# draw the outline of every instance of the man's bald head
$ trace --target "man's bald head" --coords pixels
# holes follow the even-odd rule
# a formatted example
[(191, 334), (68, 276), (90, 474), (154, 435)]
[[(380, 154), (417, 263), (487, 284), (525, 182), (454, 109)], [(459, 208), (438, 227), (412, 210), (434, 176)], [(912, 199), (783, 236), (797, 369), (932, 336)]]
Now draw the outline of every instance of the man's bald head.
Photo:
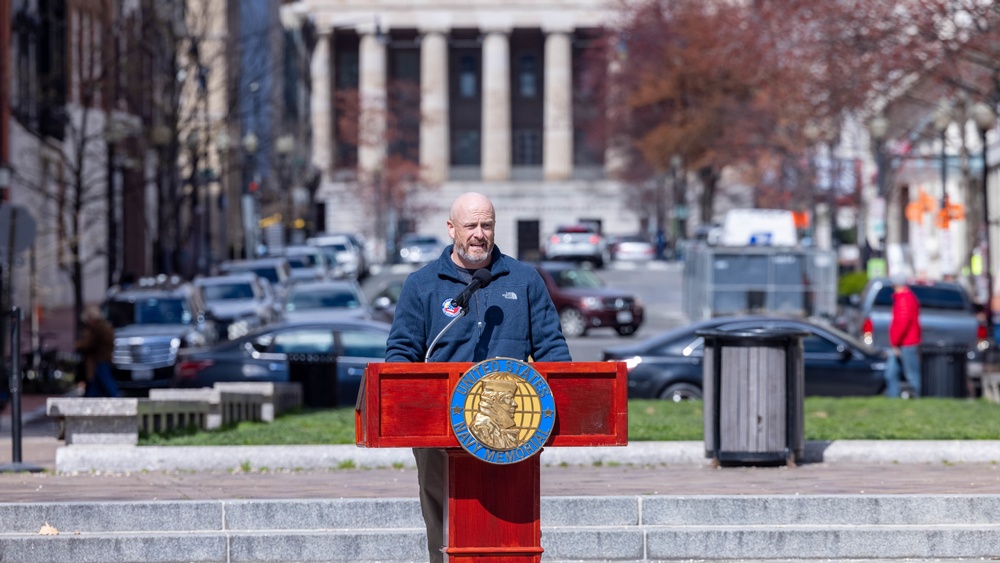
[(466, 192), (456, 198), (451, 208), (449, 216), (450, 220), (455, 221), (457, 217), (461, 217), (463, 213), (480, 212), (487, 212), (491, 216), (495, 218), (495, 211), (491, 202), (485, 195), (475, 192)]
[(456, 199), (451, 208), (448, 223), (448, 232), (454, 243), (452, 258), (457, 265), (470, 269), (477, 269), (488, 265), (494, 244), (495, 209), (487, 197), (477, 192), (465, 192)]

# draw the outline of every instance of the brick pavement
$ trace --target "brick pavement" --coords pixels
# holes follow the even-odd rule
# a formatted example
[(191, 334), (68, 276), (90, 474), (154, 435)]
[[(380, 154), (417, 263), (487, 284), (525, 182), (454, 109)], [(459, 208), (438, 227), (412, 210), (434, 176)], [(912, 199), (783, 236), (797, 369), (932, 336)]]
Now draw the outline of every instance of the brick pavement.
[[(992, 463), (808, 463), (793, 467), (712, 467), (707, 459), (704, 464), (693, 463), (656, 466), (543, 466), (540, 487), (544, 496), (581, 495), (740, 495), (763, 494), (1000, 494), (1000, 465)], [(22, 413), (36, 414), (22, 429), (21, 463), (42, 468), (42, 473), (0, 473), (0, 502), (44, 502), (116, 500), (151, 500), (269, 498), (415, 497), (417, 493), (415, 469), (347, 469), (271, 472), (192, 472), (178, 471), (61, 475), (54, 475), (56, 452), (63, 442), (55, 438), (55, 424), (49, 419), (37, 416), (47, 397), (40, 395), (22, 396)], [(0, 417), (0, 466), (12, 462), (10, 406)]]
[[(655, 467), (615, 466), (542, 467), (541, 491), (544, 496), (664, 495), (786, 495), (831, 494), (868, 495), (891, 494), (1000, 494), (1000, 467), (993, 464), (844, 464), (818, 463), (792, 467), (714, 467), (698, 464)], [(48, 473), (0, 473), (0, 498), (5, 502), (49, 502), (115, 500), (189, 500), (263, 498), (267, 499), (413, 497), (417, 494), (415, 469), (338, 469), (334, 470), (227, 472), (186, 472), (180, 471), (58, 475)], [(32, 455), (36, 450), (26, 446), (23, 462), (48, 466), (48, 462)], [(4, 463), (10, 459), (8, 451), (0, 458)], [(0, 446), (10, 446), (6, 438)]]
[[(542, 466), (541, 491), (544, 496), (644, 495), (887, 494), (1000, 494), (1000, 466), (992, 463), (808, 463), (793, 467), (712, 467), (708, 460), (703, 464), (696, 463), (654, 466)], [(50, 421), (44, 420), (29, 425), (22, 438), (22, 463), (43, 468), (41, 473), (0, 473), (0, 502), (44, 502), (122, 500), (196, 500), (254, 498), (284, 499), (327, 498), (415, 497), (417, 493), (415, 469), (347, 469), (296, 471), (210, 472), (171, 471), (112, 474), (54, 474), (56, 450), (64, 443), (54, 438), (55, 427)], [(13, 459), (9, 416), (0, 432), (0, 464), (7, 464)]]

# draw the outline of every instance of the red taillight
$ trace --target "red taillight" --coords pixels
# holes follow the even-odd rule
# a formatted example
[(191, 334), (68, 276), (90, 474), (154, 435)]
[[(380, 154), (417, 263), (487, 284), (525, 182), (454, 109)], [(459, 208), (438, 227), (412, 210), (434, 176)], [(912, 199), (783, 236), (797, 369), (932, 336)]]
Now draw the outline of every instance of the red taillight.
[(560, 237), (556, 235), (551, 235), (549, 241), (550, 239), (550, 243), (555, 244), (556, 244), (560, 241)]
[(592, 235), (589, 239), (589, 243), (595, 245), (599, 243), (599, 237), (596, 235)]
[(977, 331), (977, 339), (981, 341), (988, 339), (988, 334), (987, 327), (983, 324), (979, 324)]
[(862, 334), (871, 334), (873, 331), (873, 324), (870, 318), (866, 318), (863, 323), (862, 328)]
[(194, 378), (202, 370), (214, 364), (214, 360), (185, 360), (178, 363), (175, 369), (175, 376), (180, 379)]

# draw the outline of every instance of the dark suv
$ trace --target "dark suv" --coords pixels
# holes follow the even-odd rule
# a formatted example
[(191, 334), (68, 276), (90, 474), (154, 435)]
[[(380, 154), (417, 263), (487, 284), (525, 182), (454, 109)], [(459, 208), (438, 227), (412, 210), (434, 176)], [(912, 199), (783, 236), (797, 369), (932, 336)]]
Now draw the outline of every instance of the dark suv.
[(169, 387), (179, 349), (213, 344), (218, 337), (215, 325), (199, 291), (191, 283), (161, 276), (142, 280), (126, 287), (116, 286), (110, 289), (104, 304), (105, 315), (115, 329), (115, 341), (112, 372), (123, 394), (127, 396), (146, 396), (150, 388)]
[(544, 281), (559, 314), (563, 334), (567, 337), (583, 336), (590, 328), (611, 327), (621, 336), (631, 336), (642, 325), (644, 313), (643, 306), (635, 296), (616, 289), (605, 286), (603, 282), (592, 270), (564, 262), (544, 262), (535, 266)]

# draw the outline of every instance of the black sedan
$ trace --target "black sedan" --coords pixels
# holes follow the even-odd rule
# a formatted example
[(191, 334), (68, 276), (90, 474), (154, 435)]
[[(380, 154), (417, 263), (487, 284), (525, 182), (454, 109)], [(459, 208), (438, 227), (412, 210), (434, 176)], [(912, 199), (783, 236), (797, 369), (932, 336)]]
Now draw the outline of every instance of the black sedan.
[(326, 407), (354, 405), (367, 363), (384, 361), (390, 325), (382, 322), (345, 319), (289, 322), (273, 324), (234, 340), (210, 347), (184, 350), (178, 358), (172, 383), (174, 387), (211, 387), (217, 382), (302, 382), (305, 406)]
[(740, 316), (715, 318), (672, 330), (633, 344), (613, 347), (603, 351), (603, 360), (625, 361), (628, 368), (628, 398), (661, 399), (677, 401), (702, 398), (702, 360), (704, 349), (703, 339), (695, 333), (704, 329), (741, 330), (768, 328), (783, 328), (801, 330), (810, 334), (802, 339), (805, 369), (805, 395), (810, 396), (870, 396), (884, 392), (885, 383), (883, 374), (886, 363), (885, 353), (866, 345), (855, 338), (833, 327), (807, 320), (765, 316)]

